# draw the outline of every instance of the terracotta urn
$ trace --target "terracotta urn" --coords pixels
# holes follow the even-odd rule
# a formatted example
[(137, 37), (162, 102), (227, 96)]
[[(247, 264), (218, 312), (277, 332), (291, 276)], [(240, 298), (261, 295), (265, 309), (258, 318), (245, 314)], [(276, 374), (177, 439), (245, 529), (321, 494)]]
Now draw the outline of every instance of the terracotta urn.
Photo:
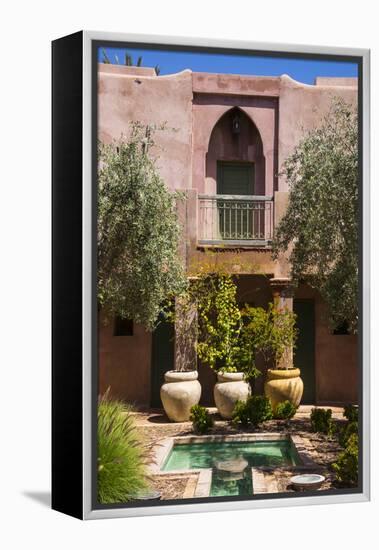
[(245, 401), (251, 393), (250, 385), (246, 382), (245, 382), (243, 373), (240, 372), (234, 373), (221, 372), (216, 375), (218, 380), (214, 388), (214, 398), (216, 406), (222, 418), (227, 419), (232, 418), (232, 414), (237, 401)]
[(160, 394), (161, 400), (166, 414), (171, 421), (178, 422), (188, 421), (190, 417), (190, 410), (192, 406), (198, 404), (201, 396), (201, 386), (198, 380), (198, 371), (169, 371), (164, 374), (165, 382), (161, 387)]
[(268, 369), (267, 374), (267, 378), (264, 387), (265, 396), (269, 398), (272, 408), (275, 409), (279, 403), (287, 400), (291, 402), (294, 406), (298, 407), (302, 397), (304, 385), (302, 380), (300, 377), (300, 370), (296, 368), (292, 368), (288, 369)]

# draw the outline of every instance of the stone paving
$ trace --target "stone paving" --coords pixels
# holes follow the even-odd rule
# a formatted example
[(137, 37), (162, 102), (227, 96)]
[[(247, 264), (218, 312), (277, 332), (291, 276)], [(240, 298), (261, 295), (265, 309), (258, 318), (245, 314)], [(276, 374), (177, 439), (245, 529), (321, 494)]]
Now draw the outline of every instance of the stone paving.
[[(312, 407), (301, 406), (294, 418), (288, 422), (275, 420), (264, 422), (257, 430), (249, 429), (239, 430), (229, 421), (222, 420), (218, 415), (216, 409), (209, 408), (210, 413), (214, 416), (215, 424), (210, 434), (220, 435), (276, 432), (295, 436), (297, 445), (319, 466), (318, 472), (327, 477), (320, 490), (330, 489), (334, 488), (334, 475), (329, 465), (336, 460), (338, 454), (341, 450), (337, 436), (326, 436), (322, 434), (311, 432), (309, 415)], [(193, 435), (192, 422), (174, 423), (170, 422), (161, 410), (148, 410), (134, 413), (137, 426), (143, 437), (148, 444), (155, 445), (169, 437), (186, 436)], [(190, 498), (194, 493), (198, 473), (192, 476), (176, 474), (172, 476), (154, 474), (153, 479), (154, 488), (160, 490), (164, 499)], [(295, 474), (297, 470), (282, 467), (274, 469), (260, 469), (260, 484), (266, 485), (267, 493), (294, 491), (289, 483), (290, 477)], [(343, 408), (331, 407), (333, 414), (333, 418), (338, 423), (344, 423)]]
[(152, 477), (152, 483), (153, 489), (160, 492), (163, 500), (175, 499), (190, 498), (194, 496), (198, 480), (199, 474), (189, 475), (161, 475), (157, 474)]

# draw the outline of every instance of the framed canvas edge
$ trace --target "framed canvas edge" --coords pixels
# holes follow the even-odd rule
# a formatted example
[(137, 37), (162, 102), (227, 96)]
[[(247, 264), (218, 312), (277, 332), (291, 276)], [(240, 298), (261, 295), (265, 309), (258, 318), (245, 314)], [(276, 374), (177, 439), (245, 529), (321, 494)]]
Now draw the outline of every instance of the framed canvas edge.
[[(83, 256), (82, 288), (83, 292), (83, 324), (82, 328), (83, 350), (83, 464), (83, 519), (99, 519), (202, 512), (240, 510), (289, 506), (366, 502), (370, 500), (370, 125), (370, 49), (307, 45), (198, 38), (91, 31), (83, 31), (83, 230), (82, 234)], [(91, 423), (93, 402), (92, 387), (92, 332), (94, 313), (92, 299), (92, 271), (93, 267), (92, 234), (92, 149), (93, 139), (92, 118), (92, 41), (99, 40), (121, 42), (130, 42), (176, 46), (211, 47), (303, 54), (355, 56), (362, 59), (362, 175), (362, 245), (361, 249), (363, 274), (361, 281), (362, 289), (362, 325), (364, 329), (361, 336), (362, 370), (362, 388), (361, 397), (365, 404), (362, 417), (361, 440), (362, 492), (356, 493), (310, 496), (298, 498), (288, 498), (284, 497), (260, 500), (249, 500), (234, 502), (212, 502), (128, 508), (93, 509), (92, 480), (92, 442)]]

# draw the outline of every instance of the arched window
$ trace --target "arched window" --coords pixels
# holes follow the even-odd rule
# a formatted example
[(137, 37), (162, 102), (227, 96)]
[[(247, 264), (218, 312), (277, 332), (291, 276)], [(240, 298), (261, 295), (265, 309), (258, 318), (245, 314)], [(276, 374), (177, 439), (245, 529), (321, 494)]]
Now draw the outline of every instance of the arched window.
[(216, 196), (206, 199), (202, 209), (204, 231), (206, 235), (212, 234), (212, 238), (233, 241), (253, 241), (266, 239), (270, 212), (266, 212), (266, 202), (258, 199), (257, 195), (265, 195), (265, 161), (262, 142), (258, 129), (249, 117), (240, 108), (233, 108), (224, 114), (213, 128), (206, 157), (206, 184), (207, 194)]
[(224, 114), (219, 120), (213, 129), (210, 138), (208, 150), (206, 157), (206, 168), (207, 188), (217, 194), (244, 195), (265, 195), (265, 159), (263, 153), (262, 141), (258, 130), (250, 118), (241, 110), (235, 107)]

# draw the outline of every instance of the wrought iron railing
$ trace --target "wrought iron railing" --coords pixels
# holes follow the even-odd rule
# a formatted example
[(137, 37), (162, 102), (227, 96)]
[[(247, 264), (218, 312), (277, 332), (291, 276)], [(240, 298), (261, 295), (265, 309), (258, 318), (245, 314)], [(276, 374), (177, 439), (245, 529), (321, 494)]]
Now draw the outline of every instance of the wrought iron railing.
[(199, 244), (224, 244), (266, 245), (272, 239), (273, 229), (273, 202), (272, 197), (264, 196), (222, 195), (199, 195)]

